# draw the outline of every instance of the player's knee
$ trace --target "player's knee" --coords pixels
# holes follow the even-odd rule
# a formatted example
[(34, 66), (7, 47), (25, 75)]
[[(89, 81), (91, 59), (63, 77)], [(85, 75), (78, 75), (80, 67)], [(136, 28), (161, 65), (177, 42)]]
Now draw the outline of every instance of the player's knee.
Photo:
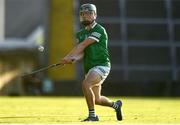
[(99, 98), (95, 98), (95, 104), (100, 105), (101, 105), (101, 99)]

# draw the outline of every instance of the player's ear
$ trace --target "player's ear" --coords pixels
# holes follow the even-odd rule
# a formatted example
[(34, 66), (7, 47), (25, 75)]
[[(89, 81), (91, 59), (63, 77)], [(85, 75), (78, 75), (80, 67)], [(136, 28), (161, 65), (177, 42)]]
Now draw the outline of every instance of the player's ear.
[(94, 16), (96, 20), (97, 16), (97, 15), (94, 11)]

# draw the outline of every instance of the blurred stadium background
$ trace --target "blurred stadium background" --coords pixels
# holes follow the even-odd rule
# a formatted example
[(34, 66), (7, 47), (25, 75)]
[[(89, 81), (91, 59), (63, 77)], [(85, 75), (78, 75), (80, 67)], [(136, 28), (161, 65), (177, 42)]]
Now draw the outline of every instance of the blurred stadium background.
[[(82, 95), (81, 88), (81, 81), (83, 78), (83, 71), (81, 67), (81, 62), (77, 64), (67, 66), (61, 69), (56, 68), (27, 77), (23, 78), (20, 75), (43, 67), (53, 63), (57, 63), (75, 44), (74, 33), (80, 29), (78, 13), (79, 6), (83, 3), (89, 2), (96, 4), (98, 11), (98, 17), (97, 21), (106, 28), (109, 35), (109, 49), (111, 57), (112, 67), (111, 73), (103, 85), (103, 94), (111, 96), (180, 96), (180, 12), (180, 0), (0, 0), (0, 95)], [(42, 44), (45, 48), (44, 52), (39, 52), (37, 48)]]

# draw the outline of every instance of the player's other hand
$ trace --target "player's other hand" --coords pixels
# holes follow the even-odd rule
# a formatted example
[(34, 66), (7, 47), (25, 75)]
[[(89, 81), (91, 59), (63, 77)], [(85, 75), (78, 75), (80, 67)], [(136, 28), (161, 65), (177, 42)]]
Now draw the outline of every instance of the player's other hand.
[(60, 64), (71, 64), (76, 60), (74, 58), (70, 57), (65, 57), (60, 60)]

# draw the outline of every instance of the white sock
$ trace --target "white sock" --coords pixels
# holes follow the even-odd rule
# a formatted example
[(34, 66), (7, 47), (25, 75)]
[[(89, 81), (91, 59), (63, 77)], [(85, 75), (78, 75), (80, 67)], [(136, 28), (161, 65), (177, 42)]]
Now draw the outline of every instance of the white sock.
[(96, 117), (96, 114), (94, 109), (90, 110), (89, 111), (89, 117)]
[(113, 102), (112, 108), (117, 109), (118, 109), (118, 104), (117, 106), (116, 102)]

